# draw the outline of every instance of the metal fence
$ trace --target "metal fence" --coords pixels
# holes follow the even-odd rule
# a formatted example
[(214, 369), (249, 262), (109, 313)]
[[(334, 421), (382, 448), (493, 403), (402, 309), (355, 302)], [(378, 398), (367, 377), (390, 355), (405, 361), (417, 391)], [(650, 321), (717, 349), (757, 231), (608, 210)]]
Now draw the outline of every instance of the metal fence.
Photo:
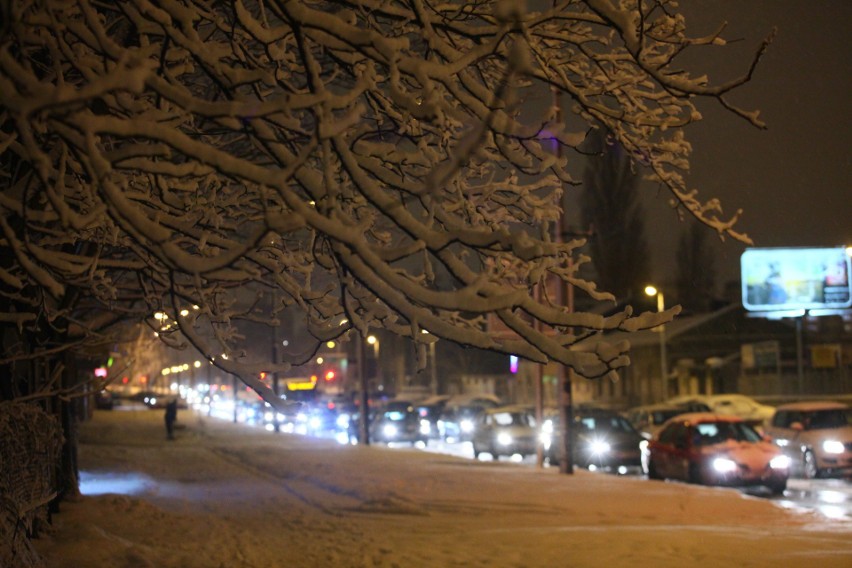
[(62, 444), (62, 433), (58, 420), (35, 405), (10, 402), (0, 402), (0, 567), (38, 567), (43, 565), (29, 541), (48, 520), (48, 507), (51, 500), (56, 497), (56, 482)]

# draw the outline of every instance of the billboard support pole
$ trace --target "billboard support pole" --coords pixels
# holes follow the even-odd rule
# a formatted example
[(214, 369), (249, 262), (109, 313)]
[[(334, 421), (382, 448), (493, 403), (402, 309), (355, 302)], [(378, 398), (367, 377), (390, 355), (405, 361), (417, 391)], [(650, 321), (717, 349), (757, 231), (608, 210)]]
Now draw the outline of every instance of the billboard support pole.
[(796, 318), (796, 340), (797, 362), (798, 393), (803, 394), (804, 380), (803, 347), (803, 316)]

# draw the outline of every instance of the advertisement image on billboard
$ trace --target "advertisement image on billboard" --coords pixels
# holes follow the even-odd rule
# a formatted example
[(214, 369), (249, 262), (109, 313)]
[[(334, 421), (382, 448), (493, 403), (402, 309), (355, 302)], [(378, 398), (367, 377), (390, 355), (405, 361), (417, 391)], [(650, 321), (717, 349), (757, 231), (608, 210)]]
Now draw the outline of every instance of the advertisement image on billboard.
[(817, 309), (840, 309), (852, 307), (852, 285), (849, 278), (852, 273), (852, 258), (845, 247), (831, 248), (748, 248), (741, 257), (742, 295), (743, 306), (748, 310), (755, 311)]

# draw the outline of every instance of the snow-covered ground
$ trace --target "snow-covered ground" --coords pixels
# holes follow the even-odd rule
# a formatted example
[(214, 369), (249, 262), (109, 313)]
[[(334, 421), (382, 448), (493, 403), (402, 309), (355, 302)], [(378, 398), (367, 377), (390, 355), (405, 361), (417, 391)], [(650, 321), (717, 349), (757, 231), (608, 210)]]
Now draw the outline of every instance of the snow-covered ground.
[(817, 513), (781, 508), (777, 503), (728, 490), (580, 472), (571, 477), (506, 462), (476, 461), (438, 454), (377, 447), (355, 447), (293, 435), (275, 434), (182, 411), (177, 441), (167, 441), (161, 411), (99, 412), (81, 428), (82, 499), (64, 503), (54, 521), (54, 530), (35, 542), (50, 568), (213, 567), (441, 567), (464, 566), (511, 567), (562, 566), (580, 567), (785, 566), (852, 567), (852, 522), (828, 519)]

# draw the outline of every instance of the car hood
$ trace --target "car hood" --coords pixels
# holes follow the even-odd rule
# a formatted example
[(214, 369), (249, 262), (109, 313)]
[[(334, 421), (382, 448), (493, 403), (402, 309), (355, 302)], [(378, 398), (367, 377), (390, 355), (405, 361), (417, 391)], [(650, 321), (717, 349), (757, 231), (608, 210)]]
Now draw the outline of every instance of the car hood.
[(739, 464), (747, 466), (753, 470), (765, 468), (769, 461), (773, 458), (781, 454), (780, 449), (772, 443), (764, 441), (758, 442), (750, 442), (730, 440), (701, 448), (701, 454), (707, 457), (726, 457), (734, 461)]
[(500, 426), (492, 428), (494, 433), (507, 433), (515, 437), (530, 436), (537, 436), (537, 432), (533, 427), (518, 425), (509, 425), (507, 426)]
[(584, 442), (605, 441), (611, 445), (620, 447), (625, 446), (635, 446), (638, 448), (639, 443), (644, 439), (639, 433), (617, 432), (603, 430), (598, 432), (585, 432), (577, 434), (578, 442)]

